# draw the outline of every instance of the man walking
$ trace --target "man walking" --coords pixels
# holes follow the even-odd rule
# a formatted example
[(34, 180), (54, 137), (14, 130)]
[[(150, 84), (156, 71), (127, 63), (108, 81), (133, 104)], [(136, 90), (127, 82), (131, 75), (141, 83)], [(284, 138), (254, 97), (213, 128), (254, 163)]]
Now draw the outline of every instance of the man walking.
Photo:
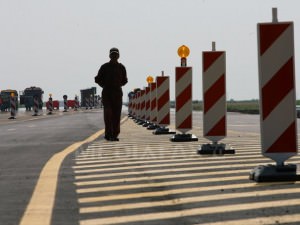
[(99, 70), (98, 74), (95, 78), (95, 82), (103, 88), (102, 93), (102, 101), (104, 108), (105, 135), (105, 139), (111, 141), (119, 141), (118, 136), (120, 132), (120, 121), (122, 105), (122, 97), (123, 95), (121, 87), (125, 85), (128, 81), (125, 66), (118, 62), (120, 54), (118, 48), (112, 48), (109, 55), (110, 61), (102, 65)]

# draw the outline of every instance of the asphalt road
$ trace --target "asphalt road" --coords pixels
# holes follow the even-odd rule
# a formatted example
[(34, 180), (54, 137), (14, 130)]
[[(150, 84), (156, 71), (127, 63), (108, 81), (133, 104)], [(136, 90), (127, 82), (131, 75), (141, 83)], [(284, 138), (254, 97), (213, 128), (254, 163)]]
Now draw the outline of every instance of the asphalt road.
[[(57, 113), (52, 116), (47, 116), (33, 117), (30, 115), (19, 115), (18, 119), (14, 121), (7, 121), (7, 114), (0, 114), (0, 190), (0, 225), (19, 224), (21, 218), (29, 202), (41, 171), (48, 160), (55, 154), (61, 151), (75, 142), (81, 141), (98, 131), (104, 128), (102, 114), (102, 110), (89, 110), (79, 112)], [(73, 168), (76, 157), (87, 147), (83, 146), (71, 154), (64, 160), (60, 170), (55, 200), (51, 221), (51, 225), (70, 224), (74, 225), (79, 224), (80, 218), (78, 198), (76, 191), (75, 176)], [(250, 133), (257, 135), (259, 134), (259, 115), (247, 115), (235, 113), (228, 113), (227, 122), (227, 129), (243, 137)], [(193, 112), (193, 127), (197, 130), (202, 127), (202, 112)], [(171, 125), (174, 125), (174, 113), (172, 113)], [(199, 137), (203, 134), (195, 133)], [(121, 133), (126, 131), (122, 130)]]
[(40, 173), (46, 162), (56, 153), (61, 151), (75, 142), (81, 141), (99, 130), (104, 128), (103, 122), (102, 111), (99, 110), (87, 111), (60, 113), (50, 116), (43, 115), (38, 117), (33, 117), (30, 115), (21, 115), (14, 121), (10, 121), (6, 120), (8, 114), (1, 115), (0, 126), (0, 182), (0, 224), (18, 224), (30, 199)]

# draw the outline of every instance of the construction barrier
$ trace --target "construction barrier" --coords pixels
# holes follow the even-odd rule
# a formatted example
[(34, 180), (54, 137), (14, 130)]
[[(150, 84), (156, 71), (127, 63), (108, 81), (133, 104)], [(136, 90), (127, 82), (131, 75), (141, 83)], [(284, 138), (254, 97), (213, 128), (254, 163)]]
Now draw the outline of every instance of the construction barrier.
[(227, 136), (226, 119), (226, 51), (215, 51), (215, 41), (212, 44), (212, 51), (205, 51), (202, 53), (203, 85), (203, 129), (204, 137), (213, 142), (211, 143), (202, 145), (201, 149), (197, 152), (200, 154), (219, 154), (234, 153), (234, 150), (230, 149), (226, 150), (226, 145), (218, 142), (222, 139)]
[(156, 86), (157, 94), (157, 123), (159, 127), (152, 133), (155, 134), (173, 134), (176, 132), (171, 131), (166, 127), (170, 125), (170, 93), (169, 89), (170, 85), (170, 81), (169, 76), (164, 76), (163, 72), (162, 71), (162, 76), (157, 76), (156, 79), (157, 88)]
[(49, 113), (48, 111), (48, 115), (51, 115), (53, 112), (53, 102), (52, 97), (49, 97), (48, 104), (48, 108), (47, 106)]
[(157, 83), (154, 82), (150, 83), (150, 123), (147, 129), (152, 130), (156, 129), (158, 127), (157, 124), (157, 109), (156, 92), (156, 84)]
[(198, 141), (198, 138), (191, 134), (186, 133), (192, 129), (192, 67), (176, 67), (175, 71), (176, 73), (176, 80), (175, 91), (176, 96), (175, 125), (176, 129), (182, 133), (180, 134), (176, 134), (169, 140), (178, 142), (185, 141)]
[(262, 147), (262, 154), (266, 157), (270, 158), (276, 162), (276, 165), (259, 166), (250, 173), (250, 179), (257, 181), (271, 181), (294, 180), (297, 178), (296, 173), (296, 164), (284, 165), (284, 161), (297, 154), (297, 129), (296, 112), (295, 108), (296, 104), (294, 60), (294, 30), (293, 22), (278, 22), (277, 17), (277, 9), (273, 8), (273, 23), (260, 23), (257, 25), (258, 39), (259, 84), (260, 96), (261, 141)]
[(63, 96), (64, 104), (64, 108), (63, 112), (68, 112), (68, 102), (67, 97), (68, 99), (67, 95), (65, 95)]
[(34, 96), (34, 103), (33, 108), (34, 112), (33, 116), (38, 116), (39, 108), (39, 100), (38, 96)]
[(13, 93), (11, 93), (10, 98), (10, 111), (11, 117), (10, 115), (9, 119), (16, 119), (16, 99)]

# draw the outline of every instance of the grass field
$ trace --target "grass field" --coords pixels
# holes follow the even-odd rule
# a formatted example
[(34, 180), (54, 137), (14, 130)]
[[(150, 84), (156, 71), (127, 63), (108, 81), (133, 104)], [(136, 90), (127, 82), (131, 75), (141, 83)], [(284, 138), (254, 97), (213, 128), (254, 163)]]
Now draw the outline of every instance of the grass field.
[[(228, 101), (227, 104), (227, 111), (230, 112), (237, 112), (249, 114), (259, 114), (259, 104), (258, 100), (251, 100), (247, 101)], [(201, 101), (193, 101), (193, 110), (200, 111), (201, 111), (203, 107)]]

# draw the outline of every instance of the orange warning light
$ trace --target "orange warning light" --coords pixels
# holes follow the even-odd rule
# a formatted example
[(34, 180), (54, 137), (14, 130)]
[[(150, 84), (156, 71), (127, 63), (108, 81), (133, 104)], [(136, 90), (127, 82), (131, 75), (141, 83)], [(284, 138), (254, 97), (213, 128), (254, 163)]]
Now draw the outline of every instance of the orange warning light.
[(148, 76), (146, 80), (148, 84), (153, 83), (153, 77), (152, 76)]
[(179, 47), (177, 52), (179, 56), (179, 57), (184, 58), (188, 57), (190, 52), (189, 48), (187, 46), (183, 45)]

